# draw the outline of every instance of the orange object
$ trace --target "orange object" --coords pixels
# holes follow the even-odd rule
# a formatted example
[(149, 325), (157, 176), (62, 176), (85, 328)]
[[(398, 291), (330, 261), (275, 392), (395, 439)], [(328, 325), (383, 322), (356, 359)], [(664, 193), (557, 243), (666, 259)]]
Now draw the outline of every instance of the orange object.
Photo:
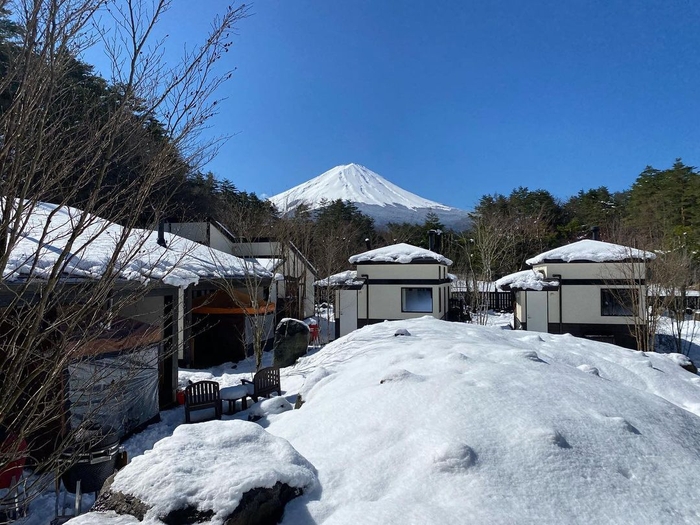
[(178, 405), (184, 405), (185, 401), (185, 392), (182, 390), (178, 390), (176, 394), (176, 398)]

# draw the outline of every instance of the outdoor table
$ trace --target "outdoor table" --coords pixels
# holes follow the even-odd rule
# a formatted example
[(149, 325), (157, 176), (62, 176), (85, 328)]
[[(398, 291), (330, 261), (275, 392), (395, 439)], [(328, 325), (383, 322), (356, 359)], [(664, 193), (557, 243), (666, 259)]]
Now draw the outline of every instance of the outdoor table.
[(250, 394), (250, 389), (249, 385), (245, 385), (240, 385), (221, 388), (220, 393), (221, 402), (228, 401), (228, 414), (233, 414), (236, 410), (236, 401), (240, 399), (241, 401), (241, 410), (247, 409), (247, 398)]

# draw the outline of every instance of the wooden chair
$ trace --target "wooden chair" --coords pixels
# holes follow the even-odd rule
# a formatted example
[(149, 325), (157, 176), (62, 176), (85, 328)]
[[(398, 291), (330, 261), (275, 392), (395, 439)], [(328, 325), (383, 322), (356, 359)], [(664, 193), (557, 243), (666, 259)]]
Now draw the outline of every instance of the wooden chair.
[(191, 411), (215, 408), (215, 419), (221, 419), (222, 413), (219, 383), (215, 381), (200, 381), (189, 385), (185, 388), (185, 415), (186, 423), (191, 423)]
[(252, 382), (248, 380), (244, 379), (241, 380), (242, 384), (251, 385), (252, 389), (249, 388), (249, 395), (256, 403), (260, 397), (267, 397), (274, 392), (281, 396), (280, 377), (279, 369), (275, 367), (269, 367), (260, 369), (254, 376)]

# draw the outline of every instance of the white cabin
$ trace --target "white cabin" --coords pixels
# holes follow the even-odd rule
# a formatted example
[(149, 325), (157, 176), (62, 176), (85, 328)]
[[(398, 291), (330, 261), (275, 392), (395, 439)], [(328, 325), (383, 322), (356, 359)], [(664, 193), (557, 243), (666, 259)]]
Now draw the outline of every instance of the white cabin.
[(496, 282), (501, 288), (515, 292), (514, 328), (549, 333), (569, 333), (573, 335), (612, 343), (629, 348), (637, 348), (636, 334), (644, 332), (646, 325), (646, 261), (654, 258), (655, 254), (620, 245), (585, 239), (541, 254), (525, 261), (533, 268), (503, 277)]
[(356, 265), (356, 270), (343, 272), (314, 283), (318, 287), (326, 287), (335, 291), (334, 310), (335, 314), (335, 337), (340, 337), (366, 325), (391, 320), (409, 319), (429, 315), (439, 319), (445, 319), (448, 311), (450, 280), (447, 269), (453, 262), (436, 252), (403, 243), (360, 253), (349, 258), (349, 262)]

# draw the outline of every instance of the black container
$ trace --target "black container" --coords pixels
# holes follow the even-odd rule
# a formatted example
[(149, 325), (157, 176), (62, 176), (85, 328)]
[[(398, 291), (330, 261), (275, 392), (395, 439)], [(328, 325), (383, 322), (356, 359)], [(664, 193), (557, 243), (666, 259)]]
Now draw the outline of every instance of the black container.
[(77, 489), (77, 481), (81, 480), (81, 493), (98, 492), (105, 482), (113, 473), (115, 469), (117, 456), (119, 449), (119, 436), (114, 430), (107, 430), (101, 437), (95, 438), (95, 442), (82, 448), (78, 447), (72, 450), (66, 451), (63, 455), (66, 461), (70, 461), (71, 466), (61, 477), (63, 484), (68, 492), (75, 493)]

